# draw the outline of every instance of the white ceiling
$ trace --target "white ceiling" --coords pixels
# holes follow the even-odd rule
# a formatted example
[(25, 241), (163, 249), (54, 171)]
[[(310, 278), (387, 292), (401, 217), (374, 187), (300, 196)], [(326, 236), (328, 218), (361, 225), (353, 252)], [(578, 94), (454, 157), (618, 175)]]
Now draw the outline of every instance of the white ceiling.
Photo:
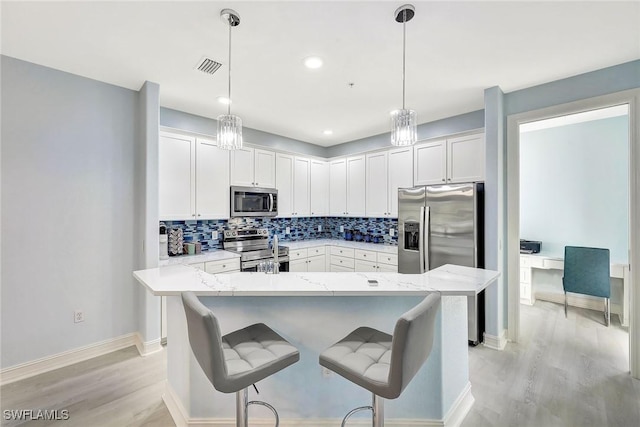
[[(242, 117), (245, 126), (324, 146), (329, 146), (389, 131), (389, 112), (401, 107), (401, 69), (402, 26), (393, 20), (393, 11), (404, 2), (369, 1), (277, 2), (212, 1), (96, 2), (2, 2), (2, 54), (136, 90), (147, 80), (159, 83), (161, 106), (213, 118), (227, 110), (214, 99), (226, 94), (228, 27), (219, 18), (220, 9), (231, 7), (241, 15), (241, 25), (233, 29), (233, 113)], [(497, 85), (507, 92), (634, 60), (640, 58), (640, 1), (619, 2), (501, 2), (413, 1), (417, 16), (407, 24), (407, 106), (417, 111), (419, 124), (483, 108), (483, 89)], [(204, 54), (225, 64), (213, 77), (193, 69)], [(310, 54), (322, 56), (325, 66), (317, 70), (307, 70), (301, 61)], [(334, 130), (331, 136), (322, 135), (325, 128)]]

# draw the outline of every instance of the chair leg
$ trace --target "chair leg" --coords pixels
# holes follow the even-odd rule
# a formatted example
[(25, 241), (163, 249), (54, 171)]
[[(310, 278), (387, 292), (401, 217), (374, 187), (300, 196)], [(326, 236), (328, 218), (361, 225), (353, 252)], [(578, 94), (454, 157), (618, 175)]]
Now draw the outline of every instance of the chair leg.
[(248, 389), (246, 388), (237, 392), (236, 393), (236, 427), (248, 427)]
[(610, 300), (609, 298), (605, 298), (605, 322), (607, 327), (609, 327), (610, 323)]
[(341, 427), (345, 427), (347, 420), (354, 414), (361, 411), (366, 410), (372, 410), (372, 427), (384, 427), (384, 399), (372, 393), (372, 406), (364, 406), (356, 408), (347, 413), (347, 415), (343, 418), (342, 422)]
[(564, 306), (565, 318), (567, 318), (567, 294), (565, 290), (564, 295)]
[(373, 400), (372, 404), (373, 408), (373, 427), (384, 427), (384, 398), (380, 397), (373, 393)]

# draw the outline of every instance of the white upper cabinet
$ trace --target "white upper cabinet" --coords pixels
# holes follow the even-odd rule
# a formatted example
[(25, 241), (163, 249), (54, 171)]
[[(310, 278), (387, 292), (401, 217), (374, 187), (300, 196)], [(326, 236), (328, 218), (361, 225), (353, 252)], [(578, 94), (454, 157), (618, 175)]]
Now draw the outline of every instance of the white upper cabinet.
[(331, 216), (339, 216), (346, 215), (347, 201), (347, 176), (346, 159), (331, 160), (329, 173), (330, 179), (329, 189), (330, 193), (329, 198), (329, 207)]
[(413, 147), (404, 147), (381, 152), (367, 154), (366, 177), (366, 216), (371, 217), (397, 217), (397, 198), (398, 188), (413, 187)]
[(230, 200), (229, 170), (230, 164), (228, 151), (218, 148), (215, 141), (199, 138), (196, 139), (196, 219), (220, 219), (229, 217), (230, 210), (229, 206)]
[(398, 214), (398, 188), (409, 188), (414, 186), (413, 181), (414, 177), (413, 172), (413, 147), (404, 147), (391, 150), (388, 153), (388, 189), (389, 193), (388, 212), (388, 216), (397, 218)]
[(160, 133), (159, 146), (159, 219), (164, 220), (183, 220), (195, 218), (195, 138), (174, 134)]
[(159, 143), (159, 216), (161, 220), (220, 219), (229, 218), (229, 151), (218, 149), (215, 142), (211, 140), (161, 132)]
[(276, 156), (276, 187), (278, 191), (278, 202), (277, 204), (279, 217), (289, 217), (293, 216), (293, 181), (294, 157), (290, 155), (278, 153)]
[(347, 207), (346, 214), (349, 216), (362, 217), (366, 215), (366, 191), (365, 155), (347, 158)]
[(445, 139), (431, 142), (414, 146), (414, 185), (425, 185), (442, 184), (446, 183), (447, 161), (447, 144)]
[(448, 180), (453, 183), (485, 181), (485, 143), (484, 134), (475, 134), (462, 137), (448, 139)]
[(269, 188), (274, 188), (276, 185), (276, 171), (275, 160), (276, 156), (274, 152), (266, 150), (248, 147), (244, 147), (239, 150), (233, 150), (231, 153), (231, 185), (244, 186), (253, 186)]
[(414, 185), (425, 185), (482, 181), (485, 177), (485, 148), (484, 133), (440, 140), (416, 145), (414, 149)]
[(296, 157), (294, 159), (293, 201), (294, 213), (295, 216), (310, 216), (310, 201), (309, 188), (310, 176), (310, 160), (306, 158)]
[(389, 196), (388, 191), (388, 152), (379, 152), (366, 155), (366, 216), (371, 217), (387, 217), (389, 212), (388, 205)]
[(285, 154), (276, 154), (276, 187), (278, 190), (278, 217), (309, 216), (309, 197), (310, 163), (309, 159)]
[(311, 216), (324, 216), (329, 214), (329, 166), (327, 162), (320, 160), (311, 159), (310, 162), (310, 189), (309, 191)]

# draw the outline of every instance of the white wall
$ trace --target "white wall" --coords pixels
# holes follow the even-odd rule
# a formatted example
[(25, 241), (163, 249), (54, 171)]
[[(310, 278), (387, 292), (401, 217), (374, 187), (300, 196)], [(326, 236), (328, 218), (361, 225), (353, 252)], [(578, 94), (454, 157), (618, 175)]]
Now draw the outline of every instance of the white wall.
[(542, 241), (542, 250), (545, 254), (562, 257), (565, 245), (609, 248), (612, 262), (628, 264), (629, 182), (629, 120), (627, 115), (520, 133), (520, 234), (523, 239)]
[[(137, 296), (131, 274), (134, 268), (135, 210), (134, 194), (136, 129), (138, 120), (138, 96), (136, 92), (2, 56), (2, 288), (1, 316), (2, 324), (2, 368), (11, 366), (137, 331)], [(73, 323), (73, 311), (82, 308), (86, 320), (82, 323)]]

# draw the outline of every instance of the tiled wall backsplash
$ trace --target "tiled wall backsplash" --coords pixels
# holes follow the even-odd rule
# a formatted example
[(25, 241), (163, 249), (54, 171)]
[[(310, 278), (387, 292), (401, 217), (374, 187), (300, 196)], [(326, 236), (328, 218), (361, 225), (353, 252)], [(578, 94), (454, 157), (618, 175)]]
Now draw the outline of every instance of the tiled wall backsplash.
[[(271, 235), (276, 232), (280, 241), (290, 241), (307, 240), (327, 238), (344, 239), (344, 233), (340, 232), (340, 225), (346, 230), (359, 231), (364, 234), (383, 236), (384, 244), (397, 245), (397, 233), (392, 237), (388, 234), (391, 227), (397, 232), (397, 220), (388, 218), (351, 218), (329, 217), (281, 218), (252, 218), (246, 217), (226, 220), (188, 221), (162, 221), (169, 228), (183, 228), (184, 242), (201, 242), (203, 251), (222, 248), (222, 234), (223, 230), (249, 227), (254, 228), (265, 228), (269, 230)], [(218, 231), (218, 240), (212, 239), (212, 231)], [(290, 227), (290, 234), (286, 234), (286, 227)], [(321, 232), (317, 229), (321, 225)]]

